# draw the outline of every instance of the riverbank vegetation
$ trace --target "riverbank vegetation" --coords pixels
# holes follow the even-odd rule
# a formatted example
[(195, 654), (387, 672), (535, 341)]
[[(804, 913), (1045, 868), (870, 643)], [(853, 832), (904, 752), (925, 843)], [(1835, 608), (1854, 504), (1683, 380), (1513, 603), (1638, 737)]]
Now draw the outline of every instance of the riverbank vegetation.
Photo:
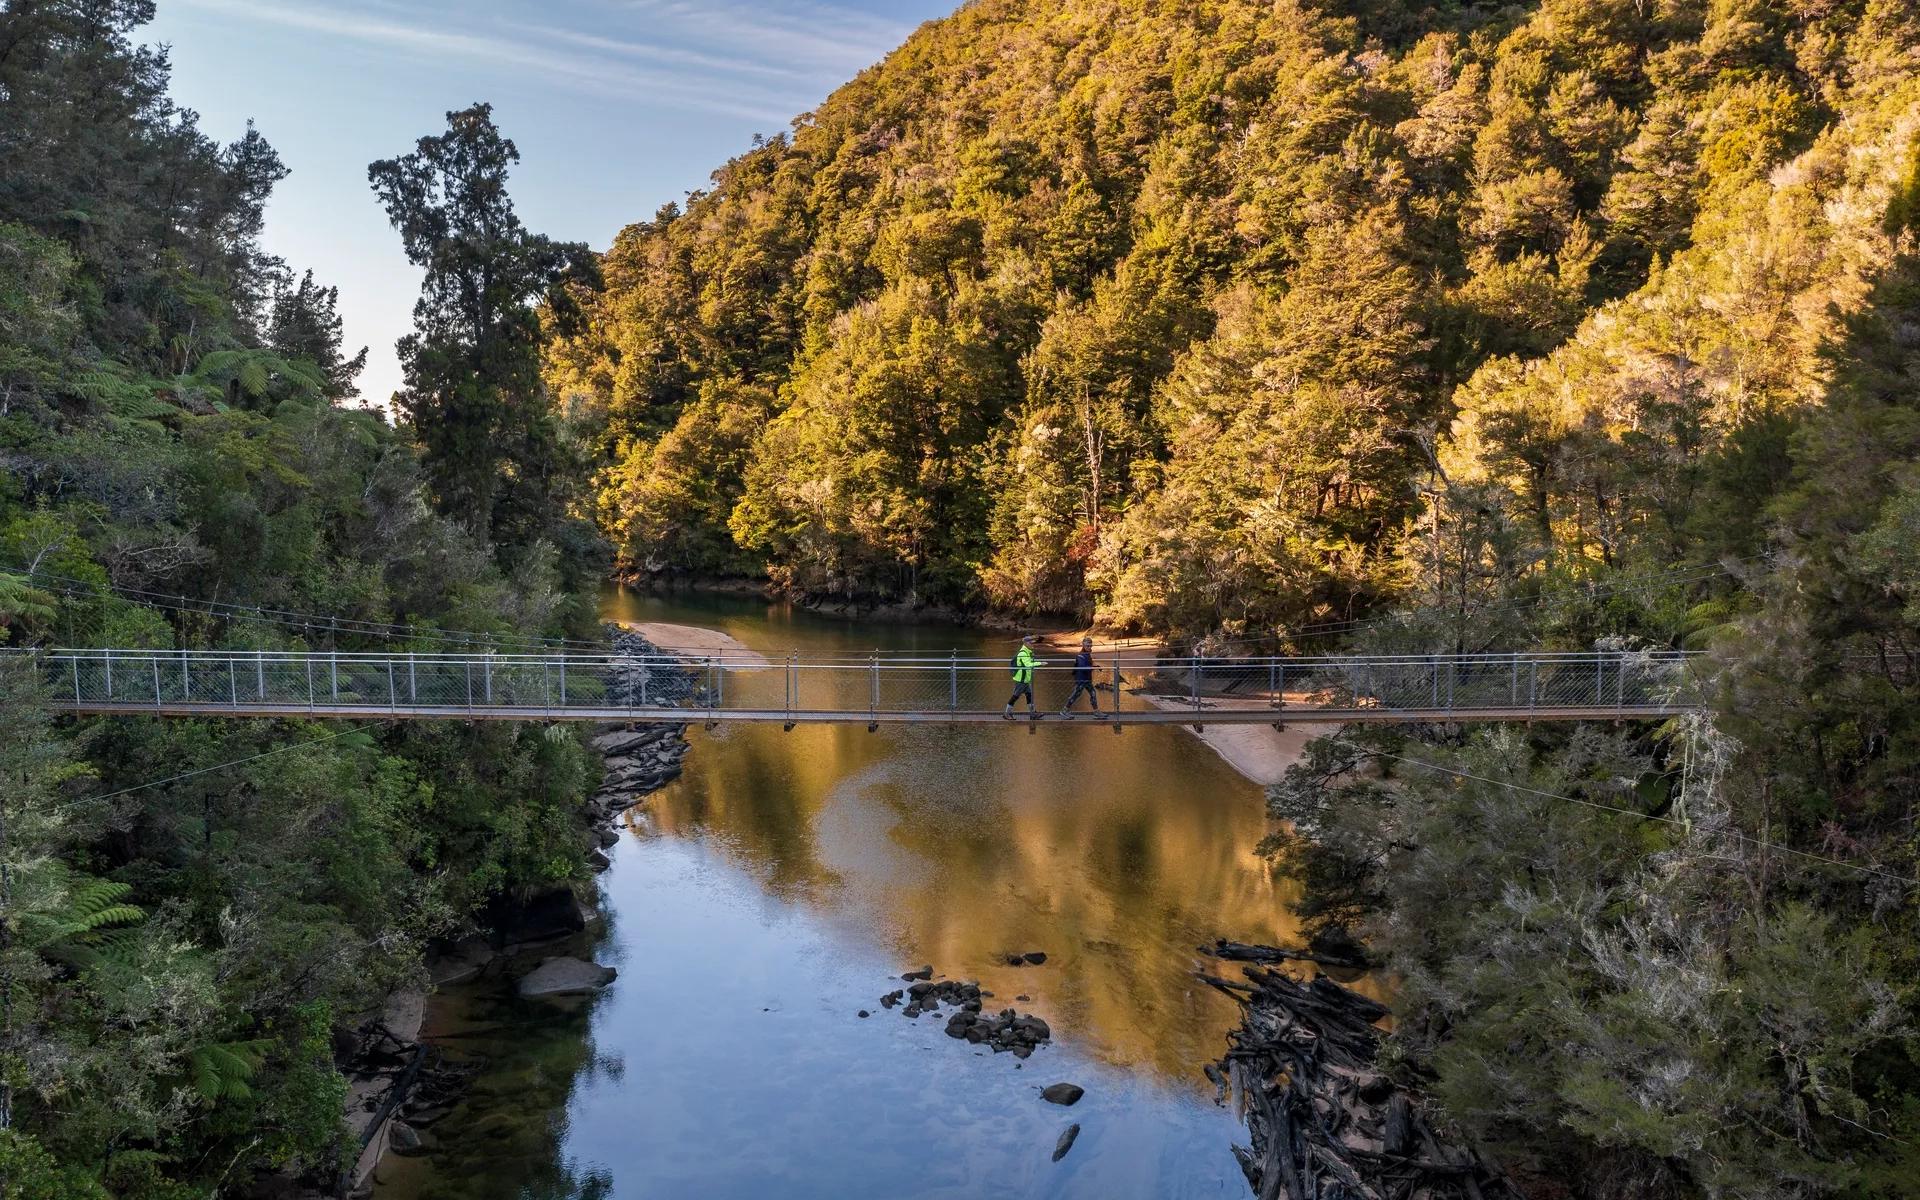
[[(360, 355), (341, 346), (337, 293), (260, 249), (263, 207), (285, 168), (259, 132), (221, 146), (166, 99), (166, 57), (131, 40), (152, 9), (139, 3), (18, 3), (0, 13), (0, 624), (10, 645), (437, 650), (592, 629), (592, 607), (573, 590), (589, 569), (563, 512), (565, 486), (495, 500), (490, 521), (448, 517), (487, 509), (450, 501), (448, 457), (353, 400)], [(523, 726), (112, 719), (54, 722), (23, 663), (0, 670), (0, 1193), (10, 1200), (108, 1196), (160, 1200), (231, 1193), (276, 1169), (332, 1180), (346, 1148), (335, 1037), (391, 988), (415, 982), (428, 940), (462, 931), (491, 899), (566, 884), (583, 871), (579, 802), (599, 774), (573, 731)], [(421, 339), (419, 358), (472, 353), (468, 330), (451, 320)], [(506, 378), (461, 394), (509, 412), (532, 390)], [(395, 212), (414, 226), (447, 210), (417, 192)], [(535, 321), (523, 291), (496, 302), (502, 323)], [(540, 421), (499, 422), (524, 460)], [(469, 140), (502, 154), (482, 111)], [(431, 388), (424, 365), (408, 378), (416, 396)], [(527, 371), (537, 368), (536, 345), (522, 336)]]

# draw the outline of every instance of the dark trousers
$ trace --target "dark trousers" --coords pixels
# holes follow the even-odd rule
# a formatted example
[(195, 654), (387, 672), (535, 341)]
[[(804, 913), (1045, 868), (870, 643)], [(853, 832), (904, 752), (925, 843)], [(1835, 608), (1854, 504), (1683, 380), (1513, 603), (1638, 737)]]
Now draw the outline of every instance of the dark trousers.
[(1013, 692), (1006, 706), (1010, 708), (1015, 703), (1024, 695), (1031, 711), (1035, 705), (1031, 682), (1015, 681)]
[(1084, 691), (1088, 698), (1091, 709), (1097, 712), (1099, 708), (1095, 686), (1089, 681), (1076, 681), (1072, 691), (1064, 705), (1062, 711), (1069, 711)]

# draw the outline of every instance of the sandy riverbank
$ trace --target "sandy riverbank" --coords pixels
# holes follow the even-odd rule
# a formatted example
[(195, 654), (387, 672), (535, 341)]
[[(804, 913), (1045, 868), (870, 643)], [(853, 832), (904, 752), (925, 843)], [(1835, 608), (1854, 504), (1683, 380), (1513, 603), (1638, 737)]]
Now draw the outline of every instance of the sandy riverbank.
[(764, 655), (749, 648), (728, 634), (709, 628), (663, 622), (643, 622), (617, 621), (618, 626), (638, 634), (665, 652), (695, 657), (706, 656), (725, 657), (731, 664), (762, 666), (769, 664)]
[[(1206, 725), (1204, 712), (1198, 715), (1203, 729), (1196, 733), (1189, 725), (1180, 727), (1207, 745), (1240, 774), (1264, 787), (1278, 782), (1287, 768), (1302, 759), (1307, 744), (1316, 734), (1306, 726), (1297, 724), (1280, 731), (1269, 725), (1225, 724)], [(1129, 693), (1128, 701), (1143, 701), (1163, 710), (1188, 709), (1188, 705), (1176, 699)]]

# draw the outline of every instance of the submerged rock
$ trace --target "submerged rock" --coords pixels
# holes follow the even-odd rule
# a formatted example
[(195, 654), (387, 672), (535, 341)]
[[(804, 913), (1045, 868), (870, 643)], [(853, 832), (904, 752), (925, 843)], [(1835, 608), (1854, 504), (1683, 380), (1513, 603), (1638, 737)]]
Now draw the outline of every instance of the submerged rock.
[(1033, 951), (1023, 953), (1022, 957), (1027, 964), (1036, 965), (1040, 965), (1046, 962), (1048, 957), (1045, 952)]
[(1073, 1106), (1084, 1094), (1084, 1089), (1070, 1082), (1060, 1082), (1050, 1085), (1042, 1090), (1041, 1096), (1045, 1101), (1064, 1106)]
[(1070, 1125), (1061, 1133), (1051, 1157), (1053, 1162), (1058, 1162), (1070, 1151), (1076, 1140), (1081, 1128), (1080, 1124), (1076, 1123)]
[(546, 997), (589, 994), (600, 990), (616, 978), (618, 972), (613, 968), (571, 957), (561, 956), (547, 959), (517, 983), (517, 992), (523, 997)]

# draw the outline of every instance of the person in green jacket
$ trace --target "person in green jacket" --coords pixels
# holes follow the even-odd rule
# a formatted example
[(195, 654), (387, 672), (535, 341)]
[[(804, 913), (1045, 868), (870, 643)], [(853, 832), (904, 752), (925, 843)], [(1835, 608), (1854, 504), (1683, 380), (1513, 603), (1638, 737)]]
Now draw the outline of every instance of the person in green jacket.
[(1030, 635), (1024, 637), (1011, 662), (1013, 685), (1013, 692), (1003, 711), (1003, 719), (1013, 720), (1013, 706), (1024, 694), (1030, 716), (1037, 714), (1032, 685), (1034, 670), (1040, 664), (1032, 652), (1034, 638)]

